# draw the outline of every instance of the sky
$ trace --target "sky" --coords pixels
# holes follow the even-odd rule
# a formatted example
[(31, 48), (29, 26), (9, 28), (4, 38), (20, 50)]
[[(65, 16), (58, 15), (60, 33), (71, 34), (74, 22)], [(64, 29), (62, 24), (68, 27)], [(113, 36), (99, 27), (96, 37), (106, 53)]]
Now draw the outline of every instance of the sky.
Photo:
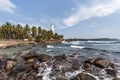
[(55, 32), (60, 33), (58, 34), (63, 34), (65, 38), (119, 38), (120, 40), (120, 0), (0, 0), (0, 25), (4, 24), (5, 22), (9, 22), (13, 24), (20, 24), (24, 26), (25, 24), (29, 24), (31, 26), (35, 25), (36, 26), (40, 26), (48, 30), (50, 29), (50, 23), (53, 23), (55, 28)]

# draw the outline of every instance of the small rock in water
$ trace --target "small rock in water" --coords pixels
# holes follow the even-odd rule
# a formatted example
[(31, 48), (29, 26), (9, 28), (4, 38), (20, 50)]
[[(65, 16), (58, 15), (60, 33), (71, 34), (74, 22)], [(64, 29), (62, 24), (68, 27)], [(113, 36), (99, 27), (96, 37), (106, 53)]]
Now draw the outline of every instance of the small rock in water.
[(7, 61), (6, 67), (6, 71), (9, 72), (11, 71), (11, 69), (15, 63), (15, 61)]
[(111, 61), (107, 59), (101, 58), (91, 58), (93, 59), (89, 59), (85, 61), (85, 63), (89, 63), (96, 66), (100, 68), (108, 68), (111, 63)]
[(31, 58), (37, 58), (38, 55), (36, 54), (37, 53), (32, 51), (27, 54), (22, 56), (25, 60), (27, 60)]
[(7, 55), (5, 54), (0, 54), (0, 60), (1, 60), (7, 57)]
[(92, 65), (88, 63), (84, 63), (83, 65), (83, 69), (87, 71), (92, 71)]
[(75, 59), (73, 60), (72, 61), (72, 68), (75, 70), (79, 70), (79, 69), (82, 64), (81, 62)]
[(5, 69), (5, 68), (7, 64), (7, 59), (3, 59), (1, 60), (0, 61), (0, 69)]
[(13, 54), (14, 55), (18, 56), (19, 55), (23, 53), (20, 51), (18, 51)]
[(117, 73), (117, 70), (111, 69), (106, 69), (107, 74), (109, 74), (115, 77)]
[(96, 78), (86, 73), (79, 73), (75, 78), (74, 80), (96, 80)]
[(0, 73), (0, 80), (8, 80), (8, 79), (7, 75), (6, 75), (4, 70), (3, 69)]
[(48, 55), (44, 54), (40, 54), (38, 57), (38, 58), (40, 61), (41, 62), (45, 62), (51, 60), (52, 57)]
[(94, 62), (96, 59), (97, 58), (93, 58), (89, 59), (87, 59), (87, 60), (83, 62), (86, 63), (94, 64)]
[(107, 59), (101, 58), (97, 58), (94, 62), (93, 64), (95, 64), (95, 66), (102, 68), (108, 68), (111, 63), (111, 61)]
[(64, 55), (61, 55), (53, 57), (57, 60), (65, 60), (66, 58), (66, 56)]
[(116, 79), (112, 79), (115, 80), (120, 80), (120, 78), (114, 78)]

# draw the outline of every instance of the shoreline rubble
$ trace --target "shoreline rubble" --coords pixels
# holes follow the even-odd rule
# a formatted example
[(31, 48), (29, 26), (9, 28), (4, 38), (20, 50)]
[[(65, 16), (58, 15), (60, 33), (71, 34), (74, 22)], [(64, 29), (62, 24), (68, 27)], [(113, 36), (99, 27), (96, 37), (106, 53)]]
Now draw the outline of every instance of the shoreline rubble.
[(0, 80), (105, 80), (105, 78), (110, 78), (110, 80), (119, 80), (120, 73), (119, 71), (120, 65), (115, 64), (112, 60), (103, 58), (85, 58), (85, 57), (80, 55), (80, 54), (59, 55), (55, 56), (51, 56), (47, 54), (37, 54), (36, 52), (32, 51), (26, 54), (23, 54), (19, 52), (20, 53), (13, 54), (14, 58), (8, 58), (7, 55), (4, 55), (0, 54)]

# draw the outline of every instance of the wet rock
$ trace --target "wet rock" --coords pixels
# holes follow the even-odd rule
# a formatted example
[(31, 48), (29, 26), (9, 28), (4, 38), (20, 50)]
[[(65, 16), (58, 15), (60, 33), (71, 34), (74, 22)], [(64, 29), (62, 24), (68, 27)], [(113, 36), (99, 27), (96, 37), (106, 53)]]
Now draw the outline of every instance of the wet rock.
[(120, 68), (120, 65), (119, 64), (111, 63), (110, 66), (111, 68), (116, 69)]
[(87, 71), (92, 71), (92, 65), (88, 63), (84, 63), (82, 68)]
[[(52, 73), (50, 75), (51, 77), (55, 77), (58, 78), (56, 77), (62, 78), (65, 72), (68, 72), (73, 71), (72, 66), (72, 64), (64, 60), (65, 61), (61, 60), (63, 61), (57, 61), (57, 60), (53, 62)], [(55, 80), (56, 80), (56, 79), (55, 78)]]
[(80, 63), (84, 63), (84, 61), (88, 59), (89, 58), (87, 58), (84, 56), (82, 56), (78, 55), (76, 59), (80, 61), (82, 62)]
[(32, 69), (34, 69), (33, 66), (34, 65), (24, 64), (25, 65), (21, 64), (17, 64), (15, 65), (14, 66), (11, 70), (11, 71), (8, 75), (8, 76), (13, 77), (17, 77), (19, 73), (25, 72), (28, 73), (35, 70)]
[(39, 61), (41, 62), (45, 62), (51, 60), (52, 57), (48, 55), (44, 54), (40, 54), (38, 57)]
[(97, 58), (94, 62), (93, 64), (96, 64), (94, 65), (101, 68), (105, 68), (109, 67), (110, 63), (111, 65), (111, 61), (107, 59), (101, 58)]
[(54, 61), (53, 64), (53, 70), (59, 70), (57, 71), (61, 70), (64, 71), (68, 71), (72, 68), (72, 64), (64, 60), (65, 61)]
[(9, 61), (11, 60), (7, 61), (6, 68), (6, 72), (10, 72), (10, 71), (15, 63), (15, 61)]
[(14, 55), (18, 56), (19, 55), (23, 53), (20, 51), (18, 51), (13, 54)]
[(31, 72), (27, 74), (26, 80), (35, 80), (35, 77), (36, 73), (35, 72)]
[(8, 79), (7, 75), (6, 75), (4, 70), (3, 69), (0, 73), (0, 80), (7, 80)]
[(75, 59), (73, 60), (72, 61), (72, 68), (75, 70), (79, 70), (80, 66), (81, 66), (81, 62)]
[(66, 56), (64, 55), (61, 55), (53, 57), (57, 60), (65, 60), (66, 58)]
[(117, 72), (117, 70), (111, 69), (106, 69), (105, 72), (106, 70), (107, 74), (114, 76), (116, 76)]
[(46, 63), (49, 67), (50, 66), (52, 65), (52, 62), (50, 61)]
[(66, 57), (73, 57), (73, 58), (78, 56), (80, 54), (76, 53), (72, 53), (74, 54), (70, 54)]
[(35, 58), (31, 58), (26, 61), (28, 63), (34, 63), (35, 62)]
[(44, 76), (37, 76), (36, 75), (35, 80), (42, 80), (42, 77)]
[(0, 74), (0, 80), (3, 80), (4, 78), (2, 74)]
[(29, 52), (28, 54), (21, 56), (26, 60), (33, 58), (37, 58), (39, 56), (34, 52)]
[(112, 79), (115, 80), (120, 80), (120, 78), (114, 78), (116, 79)]
[(16, 78), (16, 80), (26, 80), (27, 75), (25, 74), (27, 73), (21, 72), (20, 74), (19, 72)]
[(100, 68), (107, 68), (111, 63), (111, 61), (107, 59), (101, 58), (91, 58), (93, 59), (89, 59), (84, 62), (85, 63), (89, 63), (96, 66)]
[(6, 54), (0, 54), (0, 60), (4, 59), (8, 56)]
[(7, 64), (7, 59), (2, 59), (0, 62), (0, 69), (5, 69)]
[(34, 64), (33, 66), (35, 71), (38, 72), (40, 65), (38, 64)]
[(96, 78), (88, 74), (84, 73), (79, 73), (75, 78), (74, 80), (96, 80)]
[(63, 78), (58, 77), (57, 76), (56, 80), (68, 80)]
[(92, 59), (88, 59), (83, 62), (86, 63), (94, 64), (94, 63), (96, 59), (97, 58), (90, 58)]

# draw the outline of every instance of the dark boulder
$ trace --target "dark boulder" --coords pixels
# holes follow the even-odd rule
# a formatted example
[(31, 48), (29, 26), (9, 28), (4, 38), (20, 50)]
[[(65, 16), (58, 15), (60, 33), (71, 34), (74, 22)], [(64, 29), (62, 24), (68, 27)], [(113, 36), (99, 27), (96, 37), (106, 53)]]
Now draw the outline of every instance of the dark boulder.
[(22, 72), (20, 73), (18, 73), (16, 79), (14, 80), (26, 80), (27, 75), (25, 74), (27, 73)]
[(7, 64), (7, 59), (4, 59), (0, 60), (0, 69), (5, 69)]
[(82, 63), (79, 61), (75, 59), (73, 60), (72, 61), (72, 68), (75, 70), (79, 70), (80, 67)]
[(89, 59), (84, 62), (85, 63), (89, 63), (96, 66), (100, 68), (107, 68), (111, 63), (111, 61), (107, 59), (103, 58), (91, 58), (93, 59)]
[(21, 64), (23, 63), (14, 65), (14, 67), (13, 67), (8, 75), (8, 76), (13, 77), (17, 77), (19, 73), (25, 72), (28, 73), (32, 71), (33, 71), (34, 67), (33, 69), (33, 65), (25, 64)]
[(115, 80), (120, 80), (120, 78), (114, 78), (116, 79), (112, 79)]
[(94, 65), (100, 68), (105, 68), (109, 67), (109, 66), (111, 63), (111, 61), (107, 59), (101, 58), (97, 58), (94, 62), (93, 64), (96, 64)]
[(75, 78), (74, 80), (96, 80), (96, 78), (88, 74), (84, 73), (79, 73)]
[(54, 71), (58, 71), (65, 72), (70, 71), (72, 68), (72, 64), (66, 61), (67, 60), (57, 61), (57, 60), (53, 62), (52, 70)]
[(19, 56), (18, 55), (22, 54), (22, 52), (20, 51), (16, 51), (13, 55)]
[(64, 55), (61, 55), (53, 57), (57, 60), (65, 60), (66, 58), (66, 56)]
[(21, 56), (26, 60), (33, 58), (37, 58), (39, 56), (35, 53), (37, 52), (29, 52), (28, 54)]
[(16, 62), (11, 60), (8, 60), (6, 66), (6, 72), (10, 72), (12, 68)]
[(119, 69), (120, 65), (119, 64), (112, 63), (111, 62), (110, 67), (114, 69)]
[(38, 58), (40, 62), (44, 62), (48, 61), (52, 59), (52, 57), (46, 54), (40, 54), (38, 57)]
[(106, 70), (107, 74), (111, 75), (115, 77), (117, 73), (117, 70), (111, 69), (106, 69), (105, 72)]
[(5, 54), (0, 54), (0, 62), (3, 58), (4, 59), (8, 56)]
[(92, 65), (88, 63), (84, 63), (82, 68), (87, 71), (92, 71)]
[(92, 59), (88, 59), (83, 62), (86, 63), (94, 64), (94, 60), (95, 62), (96, 58), (90, 58)]
[(0, 80), (8, 80), (8, 78), (5, 72), (3, 71), (1, 72), (0, 73)]

